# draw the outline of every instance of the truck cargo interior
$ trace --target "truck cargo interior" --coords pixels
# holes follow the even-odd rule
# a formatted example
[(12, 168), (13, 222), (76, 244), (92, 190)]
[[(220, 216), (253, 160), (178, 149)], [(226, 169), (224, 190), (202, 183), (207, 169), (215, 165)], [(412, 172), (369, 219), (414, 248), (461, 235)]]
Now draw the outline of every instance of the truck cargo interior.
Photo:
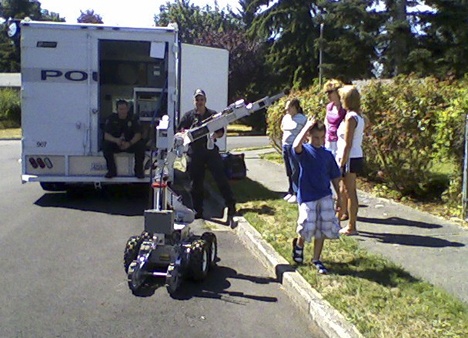
[[(167, 43), (162, 43), (143, 41), (99, 40), (99, 105), (101, 132), (103, 124), (106, 118), (115, 111), (117, 99), (126, 99), (130, 104), (130, 113), (140, 120), (143, 127), (143, 137), (150, 138), (149, 128), (153, 117), (157, 120), (167, 112), (167, 96), (166, 81), (168, 68), (167, 55)], [(103, 138), (99, 137), (99, 143)]]

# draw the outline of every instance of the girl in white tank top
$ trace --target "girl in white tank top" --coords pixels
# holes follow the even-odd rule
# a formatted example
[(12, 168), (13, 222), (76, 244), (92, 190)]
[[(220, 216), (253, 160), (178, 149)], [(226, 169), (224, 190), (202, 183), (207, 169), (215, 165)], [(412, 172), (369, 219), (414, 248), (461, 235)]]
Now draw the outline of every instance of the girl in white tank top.
[[(354, 131), (351, 148), (349, 154), (348, 161), (352, 158), (362, 158), (363, 156), (362, 144), (364, 132), (365, 124), (364, 118), (360, 115), (353, 111), (348, 111), (345, 117), (345, 120), (352, 118), (356, 119), (357, 125)], [(337, 131), (338, 140), (337, 143), (337, 159), (339, 160), (343, 157), (346, 144), (345, 135), (346, 123), (341, 123)]]
[(358, 200), (356, 182), (357, 173), (361, 173), (363, 166), (363, 155), (362, 144), (366, 121), (360, 113), (360, 94), (354, 86), (346, 85), (338, 90), (342, 107), (348, 111), (345, 118), (341, 123), (337, 131), (338, 138), (336, 159), (342, 171), (342, 180), (340, 187), (342, 201), (341, 202), (342, 209), (339, 214), (341, 220), (348, 220), (348, 224), (340, 230), (340, 234), (349, 236), (358, 234), (356, 225), (358, 209), (359, 205)]

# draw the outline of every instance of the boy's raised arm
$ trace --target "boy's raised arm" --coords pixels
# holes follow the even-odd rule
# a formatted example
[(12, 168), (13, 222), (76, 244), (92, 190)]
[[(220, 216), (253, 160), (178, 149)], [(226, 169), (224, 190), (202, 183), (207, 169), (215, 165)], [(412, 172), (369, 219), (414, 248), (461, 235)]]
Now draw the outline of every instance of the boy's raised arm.
[(293, 148), (294, 150), (297, 154), (302, 153), (302, 146), (305, 141), (306, 141), (307, 137), (307, 133), (310, 128), (311, 128), (315, 121), (315, 119), (308, 119), (308, 120), (300, 132), (296, 137), (293, 143)]

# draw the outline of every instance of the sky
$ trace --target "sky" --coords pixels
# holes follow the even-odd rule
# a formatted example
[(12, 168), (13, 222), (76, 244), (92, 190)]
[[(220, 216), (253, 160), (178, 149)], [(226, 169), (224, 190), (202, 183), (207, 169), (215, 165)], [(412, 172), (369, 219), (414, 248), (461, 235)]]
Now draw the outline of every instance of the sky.
[[(57, 13), (69, 23), (77, 23), (76, 19), (80, 16), (80, 11), (93, 10), (97, 14), (101, 16), (105, 25), (140, 27), (150, 27), (154, 25), (154, 16), (158, 11), (160, 6), (169, 0), (80, 0), (39, 0), (42, 9)], [(238, 0), (217, 0), (219, 7), (224, 8), (229, 4), (234, 11), (238, 6)], [(191, 0), (190, 3), (201, 7), (207, 5), (214, 7), (215, 0)]]

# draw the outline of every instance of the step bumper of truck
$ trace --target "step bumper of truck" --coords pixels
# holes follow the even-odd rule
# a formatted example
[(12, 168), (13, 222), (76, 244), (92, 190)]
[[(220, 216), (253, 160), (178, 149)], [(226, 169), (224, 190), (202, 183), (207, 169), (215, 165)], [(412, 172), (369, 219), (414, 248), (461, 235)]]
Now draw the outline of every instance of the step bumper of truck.
[(140, 179), (134, 176), (117, 176), (113, 178), (106, 178), (103, 176), (48, 176), (26, 175), (22, 175), (22, 183), (35, 182), (56, 182), (72, 184), (90, 184), (97, 183), (114, 184), (137, 183), (150, 183), (150, 178), (147, 174), (146, 178)]

